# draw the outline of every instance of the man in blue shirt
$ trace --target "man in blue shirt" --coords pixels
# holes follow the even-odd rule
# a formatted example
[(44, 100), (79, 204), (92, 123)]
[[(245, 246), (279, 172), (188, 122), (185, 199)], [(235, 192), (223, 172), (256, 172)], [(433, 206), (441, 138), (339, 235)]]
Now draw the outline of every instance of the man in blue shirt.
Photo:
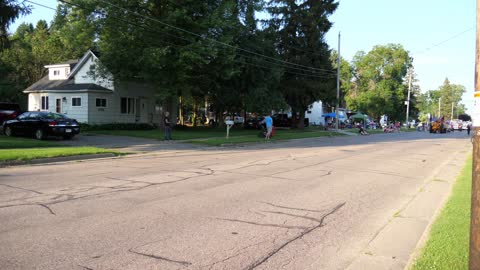
[(271, 118), (271, 114), (269, 113), (264, 119), (262, 122), (266, 124), (267, 131), (266, 136), (266, 137), (268, 140), (271, 136), (273, 125), (273, 119)]

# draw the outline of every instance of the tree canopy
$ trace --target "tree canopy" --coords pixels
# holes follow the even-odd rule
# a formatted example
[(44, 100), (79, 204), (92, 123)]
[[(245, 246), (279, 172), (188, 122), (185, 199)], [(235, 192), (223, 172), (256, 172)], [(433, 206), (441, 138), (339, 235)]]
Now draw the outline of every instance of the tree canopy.
[[(332, 26), (329, 16), (337, 9), (339, 2), (334, 0), (208, 0), (204, 1), (190, 0), (161, 1), (157, 0), (130, 0), (114, 1), (92, 0), (73, 0), (59, 3), (52, 22), (40, 21), (35, 25), (22, 23), (13, 34), (6, 35), (6, 28), (21, 15), (29, 12), (29, 7), (23, 1), (0, 0), (0, 32), (5, 38), (0, 49), (0, 72), (5, 75), (0, 78), (0, 96), (1, 100), (26, 101), (21, 91), (45, 75), (44, 65), (78, 59), (89, 49), (99, 53), (102, 67), (100, 73), (107, 71), (120, 81), (141, 81), (153, 85), (157, 90), (157, 101), (178, 100), (180, 109), (189, 109), (196, 114), (200, 109), (214, 111), (220, 118), (226, 113), (265, 113), (274, 110), (291, 109), (293, 115), (298, 115), (297, 127), (302, 127), (304, 114), (310, 104), (321, 100), (328, 110), (336, 104), (336, 70), (338, 54), (327, 46), (325, 36)], [(451, 84), (446, 80), (443, 86), (426, 94), (420, 94), (412, 64), (413, 60), (401, 44), (376, 45), (370, 52), (359, 51), (350, 62), (341, 58), (340, 74), (341, 90), (340, 105), (354, 111), (362, 111), (377, 119), (385, 113), (392, 119), (403, 120), (405, 116), (409, 71), (412, 75), (410, 116), (416, 117), (418, 113), (434, 112), (432, 104), (442, 98), (441, 113), (448, 116), (453, 104), (455, 114), (462, 114), (465, 109), (461, 102), (461, 95), (465, 90), (463, 86)], [(269, 14), (262, 22), (256, 17), (260, 13)]]

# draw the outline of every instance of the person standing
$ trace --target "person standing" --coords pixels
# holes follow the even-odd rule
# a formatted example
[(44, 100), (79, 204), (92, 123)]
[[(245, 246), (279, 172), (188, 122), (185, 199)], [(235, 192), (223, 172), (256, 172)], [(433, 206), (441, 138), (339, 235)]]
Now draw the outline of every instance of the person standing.
[(262, 122), (265, 123), (267, 130), (267, 132), (265, 136), (266, 139), (270, 139), (272, 133), (273, 125), (273, 120), (270, 113), (269, 112)]
[(171, 134), (172, 130), (171, 123), (169, 116), (170, 115), (168, 111), (166, 111), (164, 115), (163, 122), (164, 120), (164, 132), (165, 140), (171, 140)]
[(472, 124), (467, 124), (467, 135), (469, 136), (470, 135), (471, 125)]

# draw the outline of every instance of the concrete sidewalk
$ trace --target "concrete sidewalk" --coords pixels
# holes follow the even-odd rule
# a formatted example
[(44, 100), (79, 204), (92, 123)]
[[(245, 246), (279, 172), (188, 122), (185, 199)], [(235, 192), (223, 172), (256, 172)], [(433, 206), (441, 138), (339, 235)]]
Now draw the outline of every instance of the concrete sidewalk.
[(467, 154), (463, 151), (454, 153), (439, 167), (440, 169), (431, 173), (431, 177), (426, 180), (422, 188), (408, 201), (392, 217), (376, 234), (353, 262), (349, 265), (348, 270), (354, 270), (363, 269), (367, 270), (402, 269), (409, 269), (428, 237), (431, 226), (442, 209), (450, 194), (453, 185), (466, 162)]

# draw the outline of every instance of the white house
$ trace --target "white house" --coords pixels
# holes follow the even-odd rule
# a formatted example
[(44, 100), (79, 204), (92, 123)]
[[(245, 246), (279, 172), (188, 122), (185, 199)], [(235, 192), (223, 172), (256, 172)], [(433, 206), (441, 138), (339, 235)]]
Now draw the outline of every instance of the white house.
[(96, 76), (94, 72), (98, 62), (98, 58), (92, 51), (88, 51), (81, 59), (61, 64), (46, 65), (49, 74), (23, 91), (28, 94), (28, 111), (48, 111), (62, 113), (80, 122), (92, 124), (115, 123), (159, 123), (161, 118), (159, 108), (155, 103), (155, 89), (147, 84), (130, 82), (118, 82), (113, 80), (113, 76), (102, 77)]
[(312, 125), (325, 125), (325, 118), (321, 116), (324, 114), (322, 101), (317, 101), (310, 105), (308, 109), (305, 113), (305, 117), (309, 119), (309, 124)]

